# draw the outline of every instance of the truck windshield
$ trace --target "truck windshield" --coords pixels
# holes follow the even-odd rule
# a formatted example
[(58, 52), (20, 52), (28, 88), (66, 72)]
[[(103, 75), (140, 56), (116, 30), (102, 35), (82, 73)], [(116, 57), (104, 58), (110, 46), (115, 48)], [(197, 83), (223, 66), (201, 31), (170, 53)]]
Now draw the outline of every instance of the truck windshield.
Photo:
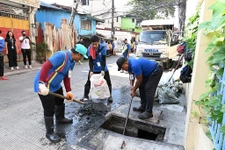
[(141, 32), (139, 38), (139, 42), (141, 42), (149, 44), (159, 44), (157, 43), (161, 44), (166, 43), (166, 32), (164, 31), (143, 31), (145, 32)]

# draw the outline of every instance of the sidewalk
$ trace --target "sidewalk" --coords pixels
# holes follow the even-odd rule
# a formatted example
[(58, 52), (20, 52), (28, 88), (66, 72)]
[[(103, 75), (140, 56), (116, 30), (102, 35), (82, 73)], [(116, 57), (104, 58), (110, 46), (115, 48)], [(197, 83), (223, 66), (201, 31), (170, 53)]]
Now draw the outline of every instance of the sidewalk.
[(32, 69), (25, 69), (24, 66), (23, 62), (18, 62), (19, 69), (18, 70), (14, 68), (14, 70), (10, 70), (8, 63), (5, 63), (4, 66), (4, 75), (6, 76), (10, 76), (18, 74), (22, 74), (30, 71), (37, 70), (41, 68), (42, 64), (38, 63), (40, 62), (32, 61)]

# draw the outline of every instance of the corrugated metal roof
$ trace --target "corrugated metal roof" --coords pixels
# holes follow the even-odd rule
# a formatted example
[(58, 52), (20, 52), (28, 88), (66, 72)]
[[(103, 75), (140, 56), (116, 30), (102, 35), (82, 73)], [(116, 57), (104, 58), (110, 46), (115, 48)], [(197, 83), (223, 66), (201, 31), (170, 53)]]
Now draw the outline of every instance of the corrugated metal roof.
[(42, 1), (40, 1), (40, 6), (54, 9), (63, 10), (59, 8), (50, 4), (46, 3)]

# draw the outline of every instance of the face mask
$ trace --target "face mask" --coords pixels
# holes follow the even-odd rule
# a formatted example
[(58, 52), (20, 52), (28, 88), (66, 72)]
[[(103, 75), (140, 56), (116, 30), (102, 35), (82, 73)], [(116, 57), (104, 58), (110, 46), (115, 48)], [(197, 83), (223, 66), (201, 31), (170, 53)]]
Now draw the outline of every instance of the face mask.
[(26, 34), (23, 34), (23, 36), (26, 36)]

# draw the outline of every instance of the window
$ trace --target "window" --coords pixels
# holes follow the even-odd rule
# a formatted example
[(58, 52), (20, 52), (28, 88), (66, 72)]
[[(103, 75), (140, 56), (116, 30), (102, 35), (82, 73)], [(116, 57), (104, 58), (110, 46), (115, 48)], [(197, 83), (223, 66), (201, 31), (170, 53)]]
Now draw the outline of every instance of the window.
[(135, 21), (135, 19), (132, 19), (132, 23), (136, 22)]
[(116, 22), (118, 22), (119, 18), (120, 17), (116, 17)]
[(81, 4), (84, 5), (89, 5), (89, 0), (81, 0)]
[(90, 20), (81, 20), (81, 29), (84, 30), (92, 30), (92, 25)]

